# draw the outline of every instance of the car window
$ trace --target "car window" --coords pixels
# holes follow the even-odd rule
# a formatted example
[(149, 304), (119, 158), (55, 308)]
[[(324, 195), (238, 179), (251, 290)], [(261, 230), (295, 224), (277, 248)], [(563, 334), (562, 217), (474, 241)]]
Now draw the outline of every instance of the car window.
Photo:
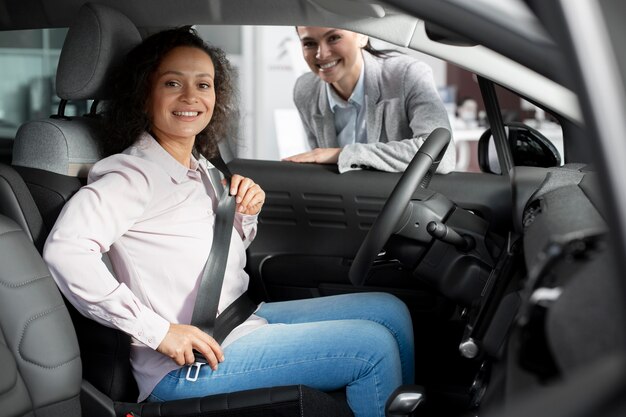
[[(199, 32), (207, 41), (212, 42), (225, 49), (231, 59), (239, 67), (242, 120), (238, 137), (237, 155), (244, 158), (276, 160), (308, 150), (309, 146), (293, 101), (293, 88), (298, 77), (310, 71), (303, 59), (299, 40), (294, 27), (251, 26), (223, 28), (232, 32), (225, 43), (219, 43), (223, 37), (221, 28), (199, 26)], [(457, 171), (479, 171), (477, 152), (478, 139), (488, 126), (481, 97), (475, 75), (459, 67), (436, 58), (378, 40), (372, 39), (373, 46), (379, 49), (396, 49), (427, 63), (432, 68), (435, 83), (449, 115), (457, 148)], [(539, 130), (553, 142), (562, 155), (562, 136), (561, 129), (555, 118), (506, 89), (497, 87), (502, 112), (506, 122), (523, 122)]]
[[(453, 124), (454, 137), (457, 145), (457, 171), (479, 172), (477, 147), (479, 138), (489, 126), (476, 75), (460, 67), (447, 63), (446, 68), (446, 74), (447, 86), (445, 90), (444, 100), (450, 112), (454, 113)], [(500, 86), (495, 85), (496, 92), (504, 124), (517, 123), (522, 123), (541, 132), (554, 146), (561, 156), (561, 163), (563, 163), (563, 135), (561, 127), (557, 119), (551, 114), (529, 102), (517, 94)]]
[[(242, 118), (241, 129), (238, 136), (237, 155), (246, 158), (269, 160), (278, 160), (310, 149), (293, 100), (293, 88), (298, 77), (310, 71), (303, 58), (299, 39), (294, 27), (278, 26), (243, 26), (237, 36), (241, 41), (241, 46), (237, 47), (232, 43), (229, 47), (214, 40), (221, 39), (220, 28), (198, 26), (199, 32), (207, 41), (212, 42), (225, 49), (231, 59), (239, 68)], [(436, 58), (371, 38), (373, 46), (378, 49), (395, 49), (415, 57), (419, 60), (425, 62), (432, 68), (435, 82), (442, 94), (446, 94), (446, 63)], [(450, 117), (454, 117), (454, 107), (450, 107)], [(229, 42), (235, 37), (229, 37)]]
[[(67, 29), (46, 29), (44, 30), (32, 30), (0, 32), (0, 138), (10, 139), (14, 137), (18, 127), (25, 121), (45, 117), (57, 112), (59, 100), (54, 91), (55, 74), (60, 53)], [(84, 113), (87, 107), (87, 102), (71, 102), (66, 108), (66, 115), (72, 115)]]
[[(198, 32), (206, 41), (222, 48), (238, 71), (238, 84), (240, 95), (240, 120), (238, 131), (233, 133), (236, 153), (241, 158), (276, 160), (308, 150), (309, 146), (293, 101), (293, 87), (298, 77), (309, 70), (302, 56), (299, 39), (293, 26), (197, 26)], [(33, 30), (0, 32), (0, 139), (12, 139), (19, 125), (28, 120), (46, 117), (57, 112), (59, 100), (54, 91), (55, 75), (60, 52), (67, 29)], [(475, 76), (466, 70), (427, 55), (372, 39), (373, 46), (379, 49), (397, 49), (427, 63), (432, 68), (435, 82), (449, 115), (457, 148), (457, 171), (478, 171), (477, 141), (487, 127), (484, 108)], [(563, 156), (562, 131), (555, 118), (510, 91), (498, 87), (498, 96), (505, 121), (523, 122), (539, 130), (553, 142)], [(89, 102), (69, 102), (64, 113), (69, 116), (87, 113)]]

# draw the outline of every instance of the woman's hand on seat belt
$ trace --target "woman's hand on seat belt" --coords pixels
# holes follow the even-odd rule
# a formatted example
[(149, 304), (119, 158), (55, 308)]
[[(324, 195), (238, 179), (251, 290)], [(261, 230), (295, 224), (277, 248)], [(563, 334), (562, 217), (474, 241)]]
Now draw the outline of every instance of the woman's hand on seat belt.
[(236, 197), (236, 211), (243, 214), (251, 215), (255, 215), (259, 213), (265, 201), (265, 193), (259, 185), (255, 183), (252, 179), (236, 174), (231, 177), (230, 194)]
[(157, 348), (157, 351), (171, 358), (176, 364), (181, 366), (195, 363), (194, 349), (201, 353), (206, 359), (210, 367), (214, 370), (218, 368), (218, 363), (224, 361), (224, 354), (219, 344), (210, 336), (195, 326), (171, 323), (168, 332), (163, 340)]

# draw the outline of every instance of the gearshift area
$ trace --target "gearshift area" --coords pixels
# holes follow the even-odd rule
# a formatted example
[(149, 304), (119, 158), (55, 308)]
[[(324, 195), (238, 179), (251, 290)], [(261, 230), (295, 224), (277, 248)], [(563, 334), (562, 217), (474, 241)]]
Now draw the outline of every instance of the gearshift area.
[(402, 385), (395, 390), (390, 396), (387, 401), (385, 409), (386, 417), (411, 417), (419, 405), (424, 399), (424, 388), (416, 385)]

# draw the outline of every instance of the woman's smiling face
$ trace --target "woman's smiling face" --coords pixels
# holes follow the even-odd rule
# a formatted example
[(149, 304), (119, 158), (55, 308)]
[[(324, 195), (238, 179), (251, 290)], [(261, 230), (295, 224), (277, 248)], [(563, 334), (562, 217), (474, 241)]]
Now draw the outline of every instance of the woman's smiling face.
[(361, 49), (367, 43), (367, 36), (345, 30), (321, 27), (296, 27), (301, 43), (304, 58), (312, 72), (319, 76), (322, 80), (333, 85), (340, 94), (349, 96), (357, 82), (360, 74), (362, 63)]
[(216, 99), (214, 85), (215, 72), (213, 62), (207, 53), (200, 49), (186, 46), (174, 48), (164, 56), (151, 79), (151, 89), (147, 105), (148, 114), (152, 124), (152, 132), (160, 142), (167, 141), (194, 141), (196, 135), (206, 127), (211, 119)]

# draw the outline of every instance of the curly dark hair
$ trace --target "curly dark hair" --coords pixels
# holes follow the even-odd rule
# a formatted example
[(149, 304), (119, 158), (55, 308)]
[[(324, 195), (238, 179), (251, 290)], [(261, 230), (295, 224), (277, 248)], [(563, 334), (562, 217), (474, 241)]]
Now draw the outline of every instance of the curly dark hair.
[(235, 71), (221, 49), (208, 45), (190, 25), (159, 32), (150, 36), (129, 52), (115, 77), (113, 98), (106, 106), (104, 113), (104, 126), (102, 138), (103, 151), (108, 155), (119, 153), (133, 144), (144, 131), (151, 132), (151, 123), (145, 110), (145, 106), (151, 91), (151, 79), (166, 54), (177, 47), (194, 47), (206, 52), (212, 60), (215, 70), (214, 84), (216, 100), (211, 121), (196, 137), (194, 151), (210, 159), (218, 153), (218, 142), (224, 138), (232, 127), (237, 114), (236, 109)]

